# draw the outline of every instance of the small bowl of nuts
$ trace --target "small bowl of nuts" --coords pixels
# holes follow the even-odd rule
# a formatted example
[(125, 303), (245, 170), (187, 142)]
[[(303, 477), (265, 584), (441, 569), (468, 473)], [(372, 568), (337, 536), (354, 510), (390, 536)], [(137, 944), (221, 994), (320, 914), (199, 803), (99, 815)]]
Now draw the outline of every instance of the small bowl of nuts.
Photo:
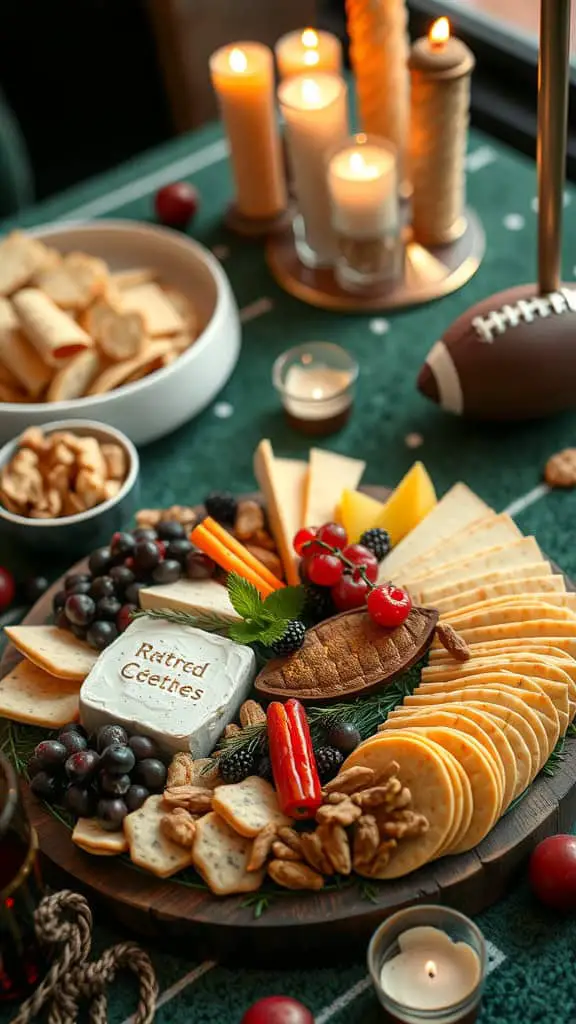
[(0, 533), (43, 553), (47, 558), (67, 555), (72, 559), (108, 542), (113, 532), (123, 527), (132, 518), (138, 505), (139, 489), (139, 458), (135, 446), (122, 432), (104, 424), (86, 420), (65, 420), (32, 427), (0, 449)]

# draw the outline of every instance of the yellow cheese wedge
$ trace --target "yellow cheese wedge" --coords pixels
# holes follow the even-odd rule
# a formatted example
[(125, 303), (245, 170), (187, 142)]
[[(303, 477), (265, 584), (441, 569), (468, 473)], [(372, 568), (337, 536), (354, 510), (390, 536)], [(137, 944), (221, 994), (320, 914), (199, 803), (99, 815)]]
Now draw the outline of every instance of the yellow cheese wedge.
[(269, 439), (263, 439), (257, 447), (254, 457), (254, 473), (260, 488), (264, 495), (270, 525), (282, 562), (287, 582), (292, 585), (298, 585), (300, 581), (297, 568), (298, 558), (293, 550), (292, 542), (294, 535), (303, 524), (302, 514), (305, 486), (308, 470), (307, 463), (298, 460), (276, 459)]
[(384, 508), (384, 504), (361, 492), (347, 489), (342, 492), (337, 512), (338, 520), (345, 528), (350, 543), (356, 543), (365, 531), (372, 528)]
[(392, 546), (396, 545), (422, 521), (437, 503), (436, 494), (431, 480), (423, 464), (417, 461), (403, 478), (385, 504), (381, 512), (371, 526), (384, 529), (389, 533)]
[(309, 466), (304, 511), (303, 526), (319, 526), (334, 520), (338, 504), (343, 490), (355, 490), (359, 484), (365, 468), (365, 462), (321, 449), (311, 448), (309, 456)]

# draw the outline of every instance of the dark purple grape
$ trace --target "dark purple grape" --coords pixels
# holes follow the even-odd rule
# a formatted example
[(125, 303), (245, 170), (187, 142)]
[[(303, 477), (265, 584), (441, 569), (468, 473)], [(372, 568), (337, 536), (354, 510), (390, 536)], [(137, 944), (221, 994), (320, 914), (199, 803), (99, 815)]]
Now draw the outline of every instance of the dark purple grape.
[(130, 786), (130, 787), (125, 796), (125, 802), (129, 812), (137, 811), (144, 803), (150, 794), (148, 789), (142, 785), (134, 784)]
[(96, 550), (90, 555), (88, 563), (91, 574), (95, 577), (106, 574), (112, 563), (112, 555), (109, 547), (105, 546)]
[(97, 806), (97, 814), (98, 820), (102, 828), (109, 831), (117, 831), (121, 830), (123, 821), (128, 811), (125, 801), (116, 797), (99, 799)]
[(87, 733), (84, 727), (79, 723), (75, 722), (68, 723), (60, 729), (58, 735), (58, 740), (63, 735), (69, 732), (75, 732), (79, 734), (87, 739)]
[(147, 586), (145, 582), (136, 581), (127, 587), (125, 593), (125, 598), (126, 602), (136, 606), (139, 606), (139, 591)]
[(29, 759), (27, 765), (27, 770), (29, 778), (32, 778), (41, 771), (45, 771), (44, 770), (41, 760), (33, 754)]
[(186, 537), (186, 530), (182, 524), (175, 520), (166, 520), (158, 523), (157, 530), (158, 537), (164, 541), (169, 541), (178, 540)]
[(47, 771), (54, 771), (63, 766), (68, 756), (68, 752), (64, 744), (57, 740), (43, 740), (34, 748), (34, 755), (40, 763), (42, 768)]
[(160, 584), (169, 584), (177, 581), (182, 576), (182, 567), (178, 561), (171, 559), (167, 559), (159, 563), (152, 573), (152, 578), (155, 583)]
[(47, 590), (49, 585), (48, 580), (42, 576), (36, 576), (26, 581), (23, 588), (25, 600), (29, 604), (35, 604), (44, 594)]
[(72, 594), (67, 600), (64, 609), (69, 622), (78, 626), (87, 626), (93, 619), (95, 612), (95, 603), (92, 598), (85, 594)]
[(135, 579), (134, 573), (126, 566), (122, 565), (114, 566), (110, 569), (109, 575), (115, 584), (116, 594), (123, 594), (127, 587), (131, 585)]
[(130, 787), (131, 783), (130, 776), (127, 774), (120, 775), (111, 773), (105, 770), (99, 773), (99, 787), (101, 792), (106, 795), (113, 796), (124, 796)]
[(69, 591), (78, 584), (83, 583), (91, 584), (91, 576), (86, 573), (72, 573), (65, 576), (64, 586), (65, 590)]
[(61, 609), (55, 617), (55, 624), (58, 628), (68, 630), (70, 629), (70, 624), (68, 620), (64, 609)]
[(101, 753), (108, 747), (112, 745), (119, 746), (126, 746), (128, 743), (128, 735), (125, 729), (119, 724), (108, 723), (99, 727), (96, 734), (96, 748)]
[(78, 732), (72, 731), (67, 731), (69, 732), (60, 733), (58, 737), (59, 742), (66, 748), (68, 755), (70, 755), (88, 749), (88, 742), (86, 738)]
[(129, 738), (128, 744), (134, 753), (137, 761), (150, 758), (154, 759), (158, 757), (158, 749), (156, 744), (151, 738), (146, 736), (135, 735)]
[(184, 565), (188, 556), (193, 548), (191, 542), (184, 538), (179, 539), (175, 539), (169, 542), (166, 549), (166, 559), (174, 559), (182, 565)]
[(154, 541), (158, 539), (158, 535), (156, 531), (152, 528), (144, 527), (139, 527), (132, 531), (135, 541), (146, 540), (150, 540)]
[(138, 762), (134, 774), (135, 781), (142, 784), (152, 791), (159, 791), (164, 788), (167, 776), (167, 769), (164, 763), (157, 758), (146, 758)]
[(85, 595), (89, 594), (91, 584), (86, 581), (81, 581), (76, 584), (70, 588), (67, 592), (67, 597), (77, 594)]
[(95, 773), (99, 765), (100, 758), (97, 752), (91, 749), (88, 749), (69, 756), (65, 763), (65, 770), (67, 775), (71, 782), (79, 783), (83, 783), (89, 780)]
[(86, 639), (87, 631), (87, 626), (79, 626), (75, 624), (70, 624), (69, 628), (74, 635), (79, 639), (84, 641)]
[(124, 604), (120, 609), (116, 618), (116, 626), (119, 632), (120, 633), (124, 632), (131, 622), (133, 617), (133, 613), (138, 610), (136, 606), (132, 604)]
[(116, 532), (112, 538), (110, 546), (111, 553), (115, 559), (119, 556), (123, 558), (132, 554), (135, 544), (135, 539), (130, 533), (124, 532)]
[(99, 620), (92, 623), (88, 630), (86, 638), (91, 647), (97, 650), (103, 650), (115, 640), (118, 634), (117, 628), (114, 623), (104, 620)]
[(101, 768), (112, 774), (123, 774), (130, 773), (135, 766), (136, 760), (134, 753), (130, 747), (116, 743), (112, 743), (103, 750), (101, 757)]
[(115, 595), (115, 583), (111, 576), (106, 575), (95, 578), (92, 582), (90, 589), (90, 595), (95, 602), (102, 598)]
[(32, 779), (30, 783), (30, 788), (34, 795), (43, 800), (49, 803), (57, 802), (61, 796), (62, 788), (60, 780), (44, 771), (39, 771)]
[(97, 801), (94, 791), (76, 784), (73, 784), (68, 787), (64, 796), (64, 805), (71, 813), (80, 818), (91, 818), (95, 813)]
[(161, 553), (156, 543), (151, 540), (138, 540), (135, 546), (134, 553), (134, 564), (138, 573), (145, 572), (149, 572), (157, 566), (161, 558)]
[(99, 600), (96, 605), (96, 618), (99, 620), (108, 620), (115, 621), (118, 614), (122, 606), (119, 600), (114, 596), (107, 596)]
[(186, 559), (186, 573), (189, 579), (205, 579), (210, 578), (214, 575), (215, 569), (215, 564), (211, 558), (199, 551), (193, 550), (188, 555)]
[(54, 596), (52, 600), (52, 607), (54, 615), (56, 615), (63, 609), (69, 594), (64, 590), (59, 590)]
[(353, 724), (349, 722), (342, 722), (335, 725), (327, 732), (326, 739), (328, 745), (334, 747), (342, 753), (346, 755), (350, 754), (357, 748), (361, 741), (361, 736), (359, 732)]

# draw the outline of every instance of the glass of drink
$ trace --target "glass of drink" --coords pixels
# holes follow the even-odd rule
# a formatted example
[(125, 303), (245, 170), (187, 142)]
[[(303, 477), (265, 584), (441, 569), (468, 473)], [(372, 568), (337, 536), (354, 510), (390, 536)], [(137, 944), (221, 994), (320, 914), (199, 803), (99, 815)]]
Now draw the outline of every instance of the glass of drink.
[(43, 889), (38, 860), (38, 843), (36, 834), (25, 811), (16, 772), (8, 760), (0, 753), (0, 1003), (12, 999), (22, 999), (37, 984), (45, 968), (44, 956), (36, 939), (34, 929), (34, 912), (43, 895)]

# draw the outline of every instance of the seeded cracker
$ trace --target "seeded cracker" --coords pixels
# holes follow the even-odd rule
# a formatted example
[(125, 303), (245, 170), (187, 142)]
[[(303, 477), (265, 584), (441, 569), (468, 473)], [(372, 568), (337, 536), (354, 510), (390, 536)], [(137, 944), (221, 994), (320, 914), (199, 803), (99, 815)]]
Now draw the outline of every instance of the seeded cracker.
[(17, 722), (53, 729), (61, 727), (78, 718), (78, 703), (79, 683), (55, 677), (28, 661), (22, 660), (0, 680), (0, 715)]
[(162, 797), (158, 795), (149, 797), (140, 809), (128, 815), (124, 820), (124, 831), (128, 841), (131, 860), (138, 866), (161, 878), (167, 878), (193, 863), (190, 849), (185, 849), (166, 837), (161, 828), (161, 822), (166, 812)]
[(117, 855), (128, 851), (128, 842), (123, 831), (113, 832), (103, 830), (95, 819), (79, 818), (72, 833), (72, 841), (86, 852), (96, 855)]
[(214, 894), (223, 896), (235, 893), (250, 892), (259, 889), (264, 879), (265, 869), (247, 871), (253, 845), (250, 840), (239, 835), (232, 829), (215, 813), (211, 812), (197, 821), (193, 852), (193, 863), (199, 873)]
[(217, 786), (214, 792), (212, 804), (214, 810), (241, 836), (254, 837), (269, 824), (275, 824), (278, 828), (290, 825), (292, 821), (280, 811), (275, 791), (272, 785), (259, 777), (251, 776), (242, 782), (230, 785)]

